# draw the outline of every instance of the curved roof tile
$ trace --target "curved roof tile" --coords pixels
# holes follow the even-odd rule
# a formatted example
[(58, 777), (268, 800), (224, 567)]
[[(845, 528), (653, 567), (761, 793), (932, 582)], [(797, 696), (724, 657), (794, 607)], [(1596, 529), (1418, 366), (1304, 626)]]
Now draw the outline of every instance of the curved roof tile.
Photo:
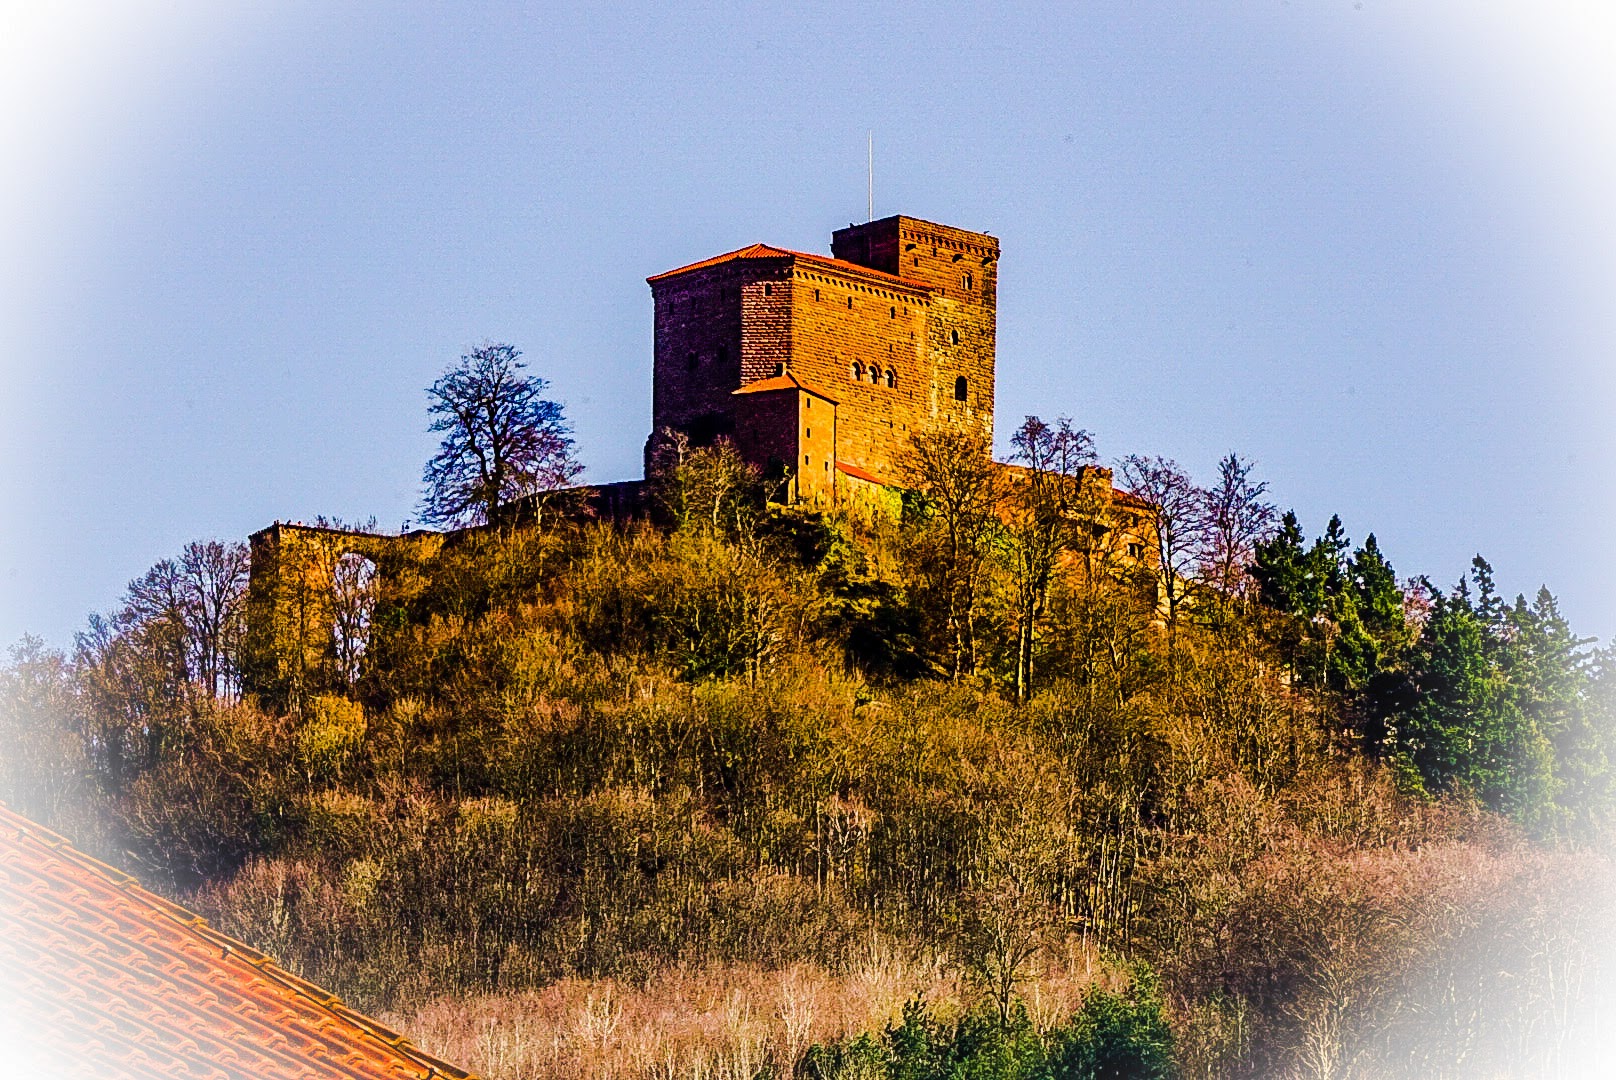
[(161, 1080), (182, 1077), (200, 1080), (343, 1078), (350, 1080), (467, 1080), (471, 1075), (416, 1048), (400, 1034), (343, 1004), (335, 996), (276, 965), (268, 956), (209, 927), (203, 918), (140, 887), (134, 879), (72, 848), (64, 839), (0, 805), (0, 1030), (7, 1064), (23, 1072)]

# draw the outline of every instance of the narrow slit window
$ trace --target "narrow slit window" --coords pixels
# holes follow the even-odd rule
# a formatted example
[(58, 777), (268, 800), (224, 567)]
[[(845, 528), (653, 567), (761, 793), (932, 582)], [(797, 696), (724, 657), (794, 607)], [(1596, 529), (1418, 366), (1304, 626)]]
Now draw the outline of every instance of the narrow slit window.
[[(772, 295), (772, 283), (765, 283), (763, 291), (765, 296), (769, 296)], [(969, 275), (967, 275), (967, 282), (969, 279)], [(969, 287), (968, 283), (967, 285), (967, 289)]]
[(955, 379), (954, 396), (955, 400), (963, 402), (967, 400), (968, 392), (968, 381), (966, 377), (962, 376)]
[(960, 336), (958, 330), (950, 330), (950, 344), (956, 346), (960, 344)]

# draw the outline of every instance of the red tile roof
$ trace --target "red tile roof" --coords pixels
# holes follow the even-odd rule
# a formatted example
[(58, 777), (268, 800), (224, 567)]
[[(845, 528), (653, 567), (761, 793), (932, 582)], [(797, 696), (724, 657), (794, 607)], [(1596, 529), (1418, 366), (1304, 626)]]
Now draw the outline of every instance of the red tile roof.
[(787, 369), (781, 374), (770, 378), (748, 383), (733, 391), (732, 396), (783, 390), (801, 390), (815, 395), (832, 404), (837, 404), (838, 400), (816, 386), (798, 379)]
[(935, 291), (929, 286), (859, 264), (830, 257), (784, 249), (758, 243), (737, 250), (705, 259), (646, 278), (647, 282), (653, 284), (678, 275), (734, 261), (763, 259), (799, 260), (821, 269), (873, 279), (889, 287), (897, 287), (913, 293), (928, 294)]
[(883, 486), (896, 488), (903, 486), (895, 482), (888, 480), (860, 467), (843, 462), (837, 461), (835, 466), (838, 471), (857, 479)]
[(65, 840), (0, 806), (0, 1032), (5, 1036), (0, 1071), (155, 1080), (180, 1077), (214, 1080), (305, 1078), (460, 1080), (470, 1075), (415, 1048), (399, 1035), (274, 964), (267, 956), (208, 927), (199, 916), (138, 886), (134, 879), (73, 849)]

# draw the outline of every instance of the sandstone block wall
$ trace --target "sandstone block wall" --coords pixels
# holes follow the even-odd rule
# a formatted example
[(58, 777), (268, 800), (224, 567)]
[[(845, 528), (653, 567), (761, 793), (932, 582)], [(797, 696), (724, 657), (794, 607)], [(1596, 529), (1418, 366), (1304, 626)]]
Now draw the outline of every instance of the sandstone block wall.
[[(735, 389), (789, 370), (795, 376), (828, 392), (837, 401), (836, 444), (827, 458), (831, 477), (837, 460), (901, 482), (901, 456), (916, 430), (953, 425), (992, 440), (998, 243), (992, 236), (897, 216), (836, 232), (832, 259), (758, 246), (650, 279), (654, 299), (653, 426), (684, 430), (698, 445), (739, 432), (739, 409), (765, 409), (774, 424), (786, 422), (755, 395), (733, 396)], [(760, 413), (746, 421), (748, 444), (783, 460), (799, 460), (784, 454), (785, 429), (766, 439), (759, 430), (766, 418)], [(791, 438), (802, 439), (793, 420)]]

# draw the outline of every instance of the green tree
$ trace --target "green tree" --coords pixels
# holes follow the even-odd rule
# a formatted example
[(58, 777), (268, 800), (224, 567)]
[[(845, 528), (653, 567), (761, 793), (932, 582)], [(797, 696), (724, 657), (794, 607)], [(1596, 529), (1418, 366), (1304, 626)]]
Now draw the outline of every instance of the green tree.
[(1555, 597), (1543, 586), (1529, 605), (1522, 595), (1500, 615), (1502, 665), (1524, 718), (1548, 741), (1553, 756), (1553, 808), (1540, 824), (1547, 828), (1587, 836), (1597, 832), (1597, 822), (1610, 810), (1612, 794), (1611, 733), (1608, 723), (1601, 723), (1600, 704), (1594, 692), (1599, 657), (1590, 650), (1592, 640), (1578, 637), (1560, 611)]
[(1523, 820), (1533, 820), (1552, 794), (1552, 749), (1531, 716), (1522, 710), (1513, 686), (1498, 659), (1503, 642), (1488, 621), (1488, 592), (1483, 592), (1481, 605), (1472, 600), (1469, 585), (1463, 579), (1447, 595), (1433, 589), (1432, 609), (1409, 661), (1414, 699), (1398, 722), (1396, 738), (1400, 750), (1417, 770), (1424, 787), (1431, 792), (1469, 791), (1490, 807)]
[(1339, 517), (1333, 515), (1323, 534), (1309, 546), (1294, 512), (1287, 512), (1273, 538), (1256, 546), (1252, 570), (1262, 600), (1277, 616), (1276, 638), (1289, 658), (1296, 677), (1305, 685), (1351, 695), (1360, 695), (1381, 672), (1398, 663), (1409, 642), (1403, 612), (1404, 597), (1390, 563), (1384, 557), (1373, 534), (1348, 557), (1351, 542)]
[(1052, 1057), (1051, 1080), (1167, 1080), (1174, 1075), (1172, 1032), (1166, 1021), (1156, 977), (1145, 964), (1135, 965), (1133, 982), (1119, 994), (1096, 987), (1089, 992)]

